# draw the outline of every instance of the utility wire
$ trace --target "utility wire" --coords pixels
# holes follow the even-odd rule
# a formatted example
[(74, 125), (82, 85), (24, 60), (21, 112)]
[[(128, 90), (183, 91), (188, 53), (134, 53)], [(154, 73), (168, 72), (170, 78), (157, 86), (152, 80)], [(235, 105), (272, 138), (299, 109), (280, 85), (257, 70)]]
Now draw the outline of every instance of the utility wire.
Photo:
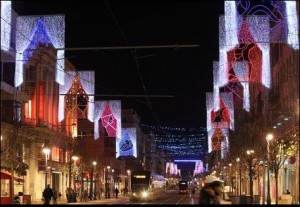
[[(130, 50), (135, 62), (137, 68), (138, 74), (142, 83), (142, 85), (144, 92), (146, 96), (147, 105), (150, 111), (157, 122), (159, 124), (161, 123), (157, 115), (156, 115), (150, 102), (149, 96), (148, 96), (145, 84), (143, 80), (143, 78), (140, 69), (139, 63), (137, 58), (136, 49), (134, 50), (130, 49), (132, 50)], [(131, 46), (130, 45), (126, 37), (117, 20), (111, 9), (111, 8), (107, 1), (105, 1), (105, 3), (116, 25), (118, 29), (122, 36), (122, 37), (125, 42), (127, 46)]]

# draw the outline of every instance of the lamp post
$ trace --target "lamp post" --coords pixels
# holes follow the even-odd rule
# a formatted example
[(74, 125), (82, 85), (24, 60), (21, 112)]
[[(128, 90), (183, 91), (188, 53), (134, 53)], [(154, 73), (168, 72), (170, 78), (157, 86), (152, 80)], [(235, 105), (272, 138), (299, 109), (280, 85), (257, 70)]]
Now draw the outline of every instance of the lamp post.
[(230, 168), (230, 173), (229, 171), (230, 175), (229, 173), (230, 177), (229, 175), (230, 178), (230, 182), (229, 180), (230, 184), (230, 187), (231, 197), (233, 193), (233, 184), (232, 171), (232, 163), (230, 163), (228, 164)]
[(131, 171), (129, 170), (127, 170), (128, 178), (128, 191), (131, 192)]
[(250, 201), (252, 205), (253, 202), (253, 186), (252, 171), (252, 165), (254, 150), (247, 150), (246, 152), (249, 157), (248, 160), (249, 169), (250, 183)]
[(45, 145), (43, 149), (43, 153), (45, 154), (45, 189), (47, 186), (47, 176), (48, 172), (47, 174), (48, 167), (47, 160), (50, 152), (50, 148), (49, 147)]
[(267, 156), (268, 162), (267, 177), (267, 205), (270, 205), (271, 204), (270, 189), (270, 179), (269, 175), (270, 167), (270, 142), (273, 138), (273, 135), (272, 134), (268, 134), (266, 138), (267, 142)]
[(241, 196), (241, 169), (240, 165), (239, 161), (240, 163), (240, 158), (237, 158), (236, 161), (238, 163), (239, 173), (239, 196)]
[(108, 178), (108, 174), (110, 167), (111, 166), (107, 166), (105, 169), (105, 198), (109, 198), (109, 187)]
[(97, 163), (96, 161), (93, 161), (93, 167), (94, 165), (93, 169), (94, 181), (94, 200), (96, 200), (96, 178), (95, 173), (96, 175), (96, 168), (95, 170)]

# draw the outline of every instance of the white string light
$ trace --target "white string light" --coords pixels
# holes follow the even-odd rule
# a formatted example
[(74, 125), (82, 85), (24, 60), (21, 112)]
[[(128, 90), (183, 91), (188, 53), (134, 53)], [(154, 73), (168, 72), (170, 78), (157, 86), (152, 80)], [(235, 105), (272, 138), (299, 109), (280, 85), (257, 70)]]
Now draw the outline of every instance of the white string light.
[(11, 1), (2, 1), (0, 2), (1, 6), (1, 50), (5, 51), (9, 51), (10, 47), (11, 35), (11, 22), (12, 14), (11, 5)]

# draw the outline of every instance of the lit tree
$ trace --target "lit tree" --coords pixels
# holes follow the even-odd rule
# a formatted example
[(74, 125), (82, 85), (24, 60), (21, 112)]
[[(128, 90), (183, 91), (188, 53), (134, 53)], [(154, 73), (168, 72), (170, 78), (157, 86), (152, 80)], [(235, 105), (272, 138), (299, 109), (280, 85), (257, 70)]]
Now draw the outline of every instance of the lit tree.
[(298, 150), (298, 142), (297, 138), (299, 137), (299, 132), (297, 128), (286, 133), (282, 136), (277, 138), (275, 136), (275, 140), (270, 142), (270, 150), (269, 154), (270, 158), (268, 161), (269, 166), (271, 171), (273, 171), (275, 175), (276, 193), (276, 204), (278, 204), (278, 177), (279, 171), (287, 159), (296, 154)]

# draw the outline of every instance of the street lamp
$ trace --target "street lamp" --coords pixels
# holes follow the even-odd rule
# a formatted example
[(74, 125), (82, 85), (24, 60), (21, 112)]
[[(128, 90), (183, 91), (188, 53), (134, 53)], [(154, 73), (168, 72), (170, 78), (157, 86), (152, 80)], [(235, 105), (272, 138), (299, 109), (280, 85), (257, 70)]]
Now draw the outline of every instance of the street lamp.
[(131, 192), (131, 173), (130, 175), (131, 171), (129, 170), (127, 170), (128, 178), (128, 191)]
[(45, 155), (45, 189), (47, 186), (47, 167), (48, 169), (47, 161), (50, 151), (50, 149), (46, 144), (43, 148), (43, 152)]
[(233, 193), (233, 184), (232, 171), (232, 163), (227, 164), (229, 165), (230, 169), (230, 175), (229, 173), (230, 177), (230, 182), (229, 180), (230, 184), (230, 187), (231, 197)]
[(93, 168), (94, 185), (94, 200), (96, 200), (96, 178), (95, 173), (96, 175), (96, 168), (95, 170), (97, 163), (96, 161), (92, 161), (94, 162), (92, 163), (94, 167)]
[(249, 169), (250, 183), (250, 201), (252, 205), (253, 202), (253, 187), (252, 172), (252, 165), (254, 150), (247, 150), (246, 152), (249, 157), (248, 160)]
[(273, 138), (273, 134), (268, 134), (266, 138), (267, 142), (267, 156), (268, 162), (267, 177), (267, 205), (270, 205), (271, 204), (270, 189), (270, 180), (269, 176), (270, 166), (269, 167), (270, 163), (270, 142)]
[(108, 178), (108, 174), (110, 167), (111, 166), (107, 166), (105, 169), (105, 198), (109, 198), (109, 187)]
[(236, 161), (238, 163), (239, 173), (239, 196), (241, 196), (241, 169), (240, 165), (239, 161), (240, 163), (240, 158), (237, 158)]

